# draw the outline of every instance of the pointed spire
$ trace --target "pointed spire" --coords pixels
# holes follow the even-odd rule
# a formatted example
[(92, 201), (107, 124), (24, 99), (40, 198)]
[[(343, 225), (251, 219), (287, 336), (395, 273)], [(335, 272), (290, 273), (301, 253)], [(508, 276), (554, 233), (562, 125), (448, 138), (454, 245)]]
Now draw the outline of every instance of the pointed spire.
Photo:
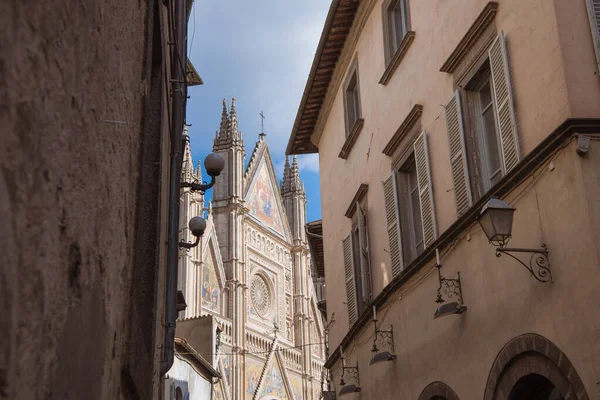
[(302, 189), (301, 184), (299, 173), (299, 169), (296, 155), (294, 155), (290, 172), (290, 189), (293, 191), (299, 191)]
[(226, 100), (224, 97), (222, 100), (222, 113), (219, 131), (218, 132), (218, 136), (219, 136), (224, 139), (227, 135), (228, 125), (229, 124), (227, 112), (227, 105)]
[(235, 139), (239, 138), (238, 126), (238, 122), (237, 117), (235, 105), (235, 97), (232, 97), (232, 99), (229, 117), (229, 126), (228, 135)]
[(290, 168), (289, 157), (286, 156), (284, 170), (283, 177), (281, 185), (281, 190), (282, 194), (288, 193), (290, 190), (290, 182), (291, 175)]
[(182, 165), (182, 178), (185, 182), (189, 182), (192, 180), (192, 176), (194, 172), (193, 169), (193, 163), (192, 159), (190, 142), (188, 134), (187, 126), (184, 126), (184, 132), (185, 142), (184, 155)]
[(199, 160), (198, 159), (197, 166), (195, 173), (196, 177), (199, 182), (202, 182), (202, 172), (201, 161)]

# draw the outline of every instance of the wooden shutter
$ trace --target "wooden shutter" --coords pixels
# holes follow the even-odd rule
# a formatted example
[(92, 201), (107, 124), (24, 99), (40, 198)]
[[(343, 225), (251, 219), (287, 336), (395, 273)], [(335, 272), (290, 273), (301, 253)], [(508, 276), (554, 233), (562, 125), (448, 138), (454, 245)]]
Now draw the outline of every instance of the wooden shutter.
[(384, 189), (384, 196), (386, 212), (388, 239), (389, 237), (389, 251), (391, 263), (392, 276), (394, 277), (400, 274), (403, 268), (403, 264), (401, 240), (401, 235), (399, 213), (399, 209), (398, 188), (396, 172), (392, 172), (391, 176), (383, 183)]
[(505, 174), (518, 164), (520, 157), (520, 153), (516, 125), (513, 101), (504, 35), (501, 31), (489, 50), (489, 54), (497, 124), (498, 125), (501, 147), (503, 169)]
[(348, 311), (349, 325), (352, 326), (357, 318), (357, 306), (355, 285), (354, 272), (354, 266), (352, 248), (352, 238), (350, 233), (343, 241), (343, 250), (344, 264)]
[(600, 0), (587, 0), (587, 5), (590, 22), (591, 29), (596, 56), (597, 66), (596, 72), (600, 73)]
[(453, 189), (458, 218), (463, 214), (472, 206), (472, 199), (468, 169), (463, 123), (459, 91), (457, 90), (445, 105), (445, 114), (450, 152), (451, 170), (453, 182)]
[(430, 244), (434, 242), (437, 237), (437, 229), (435, 217), (435, 212), (431, 176), (428, 145), (426, 131), (423, 131), (414, 142), (414, 151), (420, 202), (424, 245), (426, 249)]
[(362, 211), (360, 203), (356, 202), (357, 212), (360, 254), (362, 289), (362, 299), (365, 303), (370, 304), (372, 292), (369, 248), (367, 226), (367, 214)]

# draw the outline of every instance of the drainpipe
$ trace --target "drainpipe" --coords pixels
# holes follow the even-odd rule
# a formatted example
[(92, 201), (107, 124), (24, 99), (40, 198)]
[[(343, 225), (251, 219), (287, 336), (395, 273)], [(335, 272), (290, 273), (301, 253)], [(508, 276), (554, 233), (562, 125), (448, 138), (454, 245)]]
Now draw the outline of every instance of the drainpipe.
[(171, 47), (172, 100), (171, 160), (169, 184), (168, 254), (165, 305), (165, 331), (163, 351), (160, 372), (162, 376), (170, 369), (174, 361), (174, 344), (176, 321), (177, 316), (176, 303), (178, 269), (179, 247), (179, 215), (181, 175), (183, 154), (183, 132), (185, 117), (185, 105), (187, 94), (187, 88), (185, 82), (186, 50), (186, 10), (185, 0), (173, 0), (175, 7), (175, 22), (174, 27), (175, 35), (172, 39), (174, 43)]

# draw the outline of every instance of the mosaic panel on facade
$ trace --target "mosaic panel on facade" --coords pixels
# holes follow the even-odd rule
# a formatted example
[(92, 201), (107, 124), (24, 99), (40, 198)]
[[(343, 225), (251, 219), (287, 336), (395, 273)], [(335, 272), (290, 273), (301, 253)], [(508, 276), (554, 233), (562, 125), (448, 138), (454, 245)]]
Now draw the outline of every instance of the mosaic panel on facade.
[(246, 366), (245, 373), (245, 393), (251, 398), (254, 394), (257, 388), (264, 364), (262, 362), (255, 360), (251, 358), (246, 358), (245, 362)]
[(250, 211), (251, 215), (267, 227), (284, 237), (283, 223), (276, 197), (276, 193), (273, 187), (264, 157), (260, 163), (252, 184), (246, 198), (246, 204)]
[(215, 265), (210, 248), (210, 246), (203, 261), (203, 270), (202, 293), (201, 291), (202, 299), (202, 303), (204, 307), (216, 312), (219, 312), (220, 295), (220, 288), (216, 274)]
[(289, 399), (281, 371), (275, 359), (271, 364), (265, 373), (264, 380), (261, 385), (257, 398), (261, 400), (270, 400)]
[(293, 399), (296, 400), (303, 400), (302, 391), (302, 379), (298, 376), (290, 373), (289, 378), (290, 384), (292, 388), (293, 394)]

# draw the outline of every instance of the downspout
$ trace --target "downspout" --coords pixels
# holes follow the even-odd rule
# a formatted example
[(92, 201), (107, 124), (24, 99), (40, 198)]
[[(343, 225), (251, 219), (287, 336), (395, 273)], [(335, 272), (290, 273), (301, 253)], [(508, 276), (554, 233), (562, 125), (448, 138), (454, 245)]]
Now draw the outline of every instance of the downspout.
[(179, 247), (179, 222), (181, 174), (183, 155), (183, 132), (185, 117), (185, 105), (187, 94), (187, 88), (185, 82), (186, 54), (181, 52), (186, 49), (186, 11), (185, 0), (173, 0), (175, 7), (175, 35), (171, 49), (172, 97), (171, 160), (170, 168), (169, 189), (169, 204), (167, 266), (167, 271), (165, 304), (165, 331), (163, 351), (160, 372), (162, 376), (170, 369), (174, 361), (174, 344), (176, 321), (177, 316), (176, 303), (178, 269)]

